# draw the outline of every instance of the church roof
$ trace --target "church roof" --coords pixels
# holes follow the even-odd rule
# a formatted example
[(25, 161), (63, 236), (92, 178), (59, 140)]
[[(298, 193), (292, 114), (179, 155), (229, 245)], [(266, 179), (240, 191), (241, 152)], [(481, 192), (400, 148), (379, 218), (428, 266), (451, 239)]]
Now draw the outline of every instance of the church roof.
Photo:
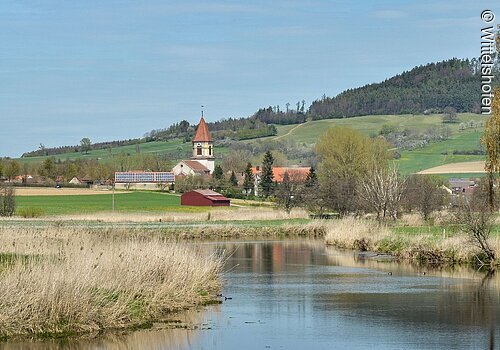
[(213, 141), (213, 139), (209, 131), (206, 123), (203, 117), (201, 117), (200, 121), (197, 127), (196, 133), (193, 139), (193, 142), (202, 142)]
[(210, 172), (210, 170), (204, 165), (196, 160), (183, 160), (182, 162), (187, 166), (193, 170), (194, 172), (202, 174), (205, 173)]

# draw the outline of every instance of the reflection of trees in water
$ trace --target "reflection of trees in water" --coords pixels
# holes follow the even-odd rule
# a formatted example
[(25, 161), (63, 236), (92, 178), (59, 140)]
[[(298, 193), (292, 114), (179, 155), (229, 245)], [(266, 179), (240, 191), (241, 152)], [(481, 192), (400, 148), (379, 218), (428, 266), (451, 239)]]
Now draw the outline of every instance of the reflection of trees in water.
[[(394, 283), (401, 275), (406, 279), (416, 279), (404, 285), (405, 290), (398, 290), (397, 285), (392, 288), (393, 292), (377, 293), (373, 291), (345, 293), (333, 290), (329, 293), (311, 295), (303, 297), (311, 300), (318, 317), (328, 317), (332, 309), (345, 308), (362, 317), (367, 314), (374, 317), (379, 317), (396, 328), (411, 325), (425, 329), (427, 327), (444, 327), (479, 326), (490, 333), (490, 342), (493, 343), (495, 335), (495, 315), (500, 312), (500, 300), (499, 293), (500, 281), (498, 277), (486, 276), (480, 284), (479, 279), (483, 274), (462, 266), (434, 268), (415, 264), (401, 263), (389, 260), (379, 261), (371, 255), (358, 254), (351, 251), (341, 251), (324, 245), (322, 241), (309, 240), (279, 242), (252, 242), (244, 243), (230, 261), (230, 267), (238, 263), (245, 271), (260, 273), (262, 278), (261, 283), (267, 283), (263, 280), (273, 280), (282, 272), (293, 273), (302, 269), (308, 265), (319, 265), (368, 268), (393, 273), (390, 277), (385, 274), (373, 274), (368, 272), (372, 283), (381, 285)], [(347, 275), (326, 273), (316, 276), (318, 283), (322, 279), (341, 284), (346, 282)], [(438, 285), (433, 277), (453, 278), (453, 280), (444, 280)], [(362, 275), (349, 276), (355, 279)], [(275, 307), (267, 304), (266, 309)]]
[(495, 349), (495, 331), (496, 313), (497, 311), (495, 305), (499, 304), (498, 291), (496, 298), (493, 295), (493, 291), (490, 284), (495, 274), (495, 270), (488, 270), (480, 284), (477, 290), (475, 299), (477, 303), (478, 307), (478, 313), (477, 317), (480, 319), (484, 319), (489, 325), (489, 349)]
[[(96, 339), (85, 339), (81, 340), (69, 339), (27, 343), (5, 343), (0, 345), (3, 350), (22, 350), (26, 349), (35, 350), (69, 350), (98, 349), (116, 350), (129, 349), (177, 349), (192, 348), (192, 344), (196, 344), (198, 338), (202, 337), (203, 333), (193, 327), (202, 323), (204, 319), (204, 312), (201, 308), (197, 310), (190, 310), (173, 316), (169, 319), (176, 320), (180, 320), (182, 323), (175, 323), (174, 326), (179, 326), (186, 325), (187, 329), (183, 328), (173, 329), (165, 328), (169, 325), (160, 325), (151, 329), (119, 334), (112, 333), (108, 333), (101, 335)], [(211, 308), (211, 312), (217, 312), (219, 308), (217, 305)]]

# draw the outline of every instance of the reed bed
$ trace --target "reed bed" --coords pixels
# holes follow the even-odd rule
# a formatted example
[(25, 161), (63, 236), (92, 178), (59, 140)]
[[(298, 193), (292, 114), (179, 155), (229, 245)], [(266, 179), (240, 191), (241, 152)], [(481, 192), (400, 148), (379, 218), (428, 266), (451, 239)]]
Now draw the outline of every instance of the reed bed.
[[(398, 258), (439, 265), (461, 263), (480, 264), (481, 251), (465, 233), (457, 233), (438, 235), (426, 231), (423, 226), (421, 232), (411, 233), (396, 233), (389, 227), (376, 221), (350, 217), (346, 217), (338, 220), (325, 223), (325, 241), (327, 245), (332, 245), (337, 247), (362, 251), (370, 251), (390, 254)], [(493, 236), (489, 240), (491, 246), (496, 252), (500, 252), (500, 236)], [(409, 218), (408, 223), (414, 222), (414, 218)], [(497, 258), (497, 264), (500, 262)]]
[(208, 210), (189, 212), (177, 212), (151, 213), (138, 213), (102, 212), (93, 214), (67, 215), (59, 217), (54, 217), (54, 220), (70, 220), (93, 221), (98, 220), (104, 222), (186, 222), (209, 221), (226, 221), (279, 220), (308, 218), (307, 211), (300, 209), (293, 209), (289, 215), (285, 211), (274, 208), (258, 207), (260, 208), (251, 207), (231, 208), (212, 208)]
[(116, 232), (110, 235), (85, 229), (55, 228), (36, 229), (23, 227), (14, 229), (0, 229), (0, 300), (0, 337), (7, 338), (20, 335), (29, 336), (63, 336), (114, 329), (149, 326), (152, 322), (164, 320), (172, 312), (212, 301), (220, 287), (218, 276), (223, 263), (221, 255), (213, 251), (209, 247), (197, 248), (185, 244), (169, 242), (158, 237), (148, 237)]

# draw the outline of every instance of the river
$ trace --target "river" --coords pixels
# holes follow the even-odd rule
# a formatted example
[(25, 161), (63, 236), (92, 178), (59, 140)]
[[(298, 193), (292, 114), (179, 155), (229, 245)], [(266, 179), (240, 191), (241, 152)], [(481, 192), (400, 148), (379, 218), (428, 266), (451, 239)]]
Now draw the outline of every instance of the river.
[(483, 274), (463, 268), (449, 269), (435, 269), (396, 263), (382, 256), (363, 255), (326, 247), (322, 241), (312, 240), (270, 241), (209, 243), (225, 251), (228, 257), (224, 274), (223, 303), (183, 313), (172, 317), (189, 328), (167, 329), (159, 325), (153, 329), (121, 334), (108, 334), (97, 339), (12, 343), (0, 344), (3, 349), (242, 349), (500, 349), (500, 280), (496, 275), (489, 279)]

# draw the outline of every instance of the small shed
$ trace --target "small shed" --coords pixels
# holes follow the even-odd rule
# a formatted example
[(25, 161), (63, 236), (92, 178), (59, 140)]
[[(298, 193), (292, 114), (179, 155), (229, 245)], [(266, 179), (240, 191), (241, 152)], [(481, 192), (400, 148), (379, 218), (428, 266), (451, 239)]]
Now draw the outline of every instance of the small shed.
[(194, 190), (189, 192), (183, 193), (181, 197), (181, 205), (196, 206), (230, 206), (230, 200), (222, 195), (216, 192), (209, 190)]

